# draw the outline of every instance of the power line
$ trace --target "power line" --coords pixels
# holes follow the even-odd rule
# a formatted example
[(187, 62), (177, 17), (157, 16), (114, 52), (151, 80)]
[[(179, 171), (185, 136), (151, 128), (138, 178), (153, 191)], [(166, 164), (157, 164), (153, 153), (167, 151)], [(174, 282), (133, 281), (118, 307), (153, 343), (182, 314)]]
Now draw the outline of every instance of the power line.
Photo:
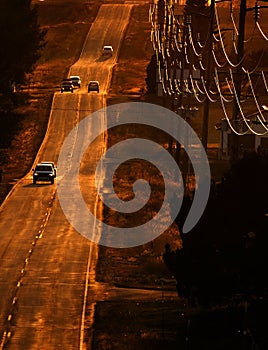
[[(254, 68), (250, 70), (246, 67), (247, 53), (241, 45), (251, 42), (255, 36), (257, 27), (261, 37), (268, 41), (268, 37), (261, 28), (258, 11), (266, 6), (260, 6), (256, 3), (255, 7), (246, 9), (246, 0), (241, 0), (240, 13), (240, 25), (237, 25), (233, 14), (232, 1), (230, 5), (229, 18), (232, 28), (223, 28), (219, 16), (220, 9), (216, 4), (221, 1), (213, 0), (210, 6), (210, 14), (193, 12), (194, 16), (206, 17), (211, 26), (202, 42), (199, 34), (195, 32), (192, 16), (185, 13), (175, 15), (173, 0), (160, 0), (151, 4), (149, 12), (149, 19), (152, 25), (151, 36), (152, 44), (156, 54), (159, 81), (162, 85), (162, 89), (164, 94), (173, 98), (177, 96), (183, 97), (188, 95), (193, 97), (196, 103), (204, 105), (208, 112), (209, 104), (219, 102), (222, 108), (222, 112), (226, 119), (231, 129), (236, 134), (244, 136), (245, 132), (236, 131), (233, 125), (236, 118), (240, 116), (238, 123), (245, 123), (243, 128), (257, 135), (267, 134), (266, 120), (255, 90), (258, 84), (262, 82), (266, 93), (268, 93), (267, 75), (263, 70), (258, 73), (258, 68), (262, 60), (262, 54), (259, 58)], [(260, 115), (256, 114), (256, 119), (263, 128), (264, 133), (254, 130), (243, 111), (241, 99), (243, 95), (250, 97)], [(244, 29), (240, 27), (245, 24), (246, 11), (255, 10), (255, 26), (248, 37), (244, 39)], [(223, 35), (227, 30), (232, 32), (231, 42), (234, 51), (230, 53)], [(234, 103), (233, 114), (229, 116), (230, 112), (225, 107), (226, 103)], [(211, 53), (211, 71), (206, 57), (207, 52)], [(197, 80), (193, 78), (192, 71), (198, 71), (200, 76)], [(252, 74), (258, 74), (255, 88), (252, 80)], [(241, 6), (244, 11), (244, 18), (241, 19)], [(252, 95), (246, 94), (249, 86)], [(218, 76), (222, 74), (226, 76), (220, 80)], [(216, 31), (212, 28), (215, 23)], [(211, 84), (216, 86), (212, 88)]]

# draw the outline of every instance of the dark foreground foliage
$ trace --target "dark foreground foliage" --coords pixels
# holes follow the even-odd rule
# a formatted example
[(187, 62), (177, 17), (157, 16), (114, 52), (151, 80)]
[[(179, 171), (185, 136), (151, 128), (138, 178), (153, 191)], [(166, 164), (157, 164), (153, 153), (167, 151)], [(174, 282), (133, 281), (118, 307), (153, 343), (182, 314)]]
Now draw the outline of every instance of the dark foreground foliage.
[(1, 0), (0, 5), (0, 40), (1, 44), (0, 49), (0, 92), (5, 93), (11, 92), (14, 88), (14, 83), (19, 84), (24, 83), (25, 75), (31, 71), (34, 65), (40, 56), (40, 50), (44, 43), (45, 31), (41, 31), (38, 24), (36, 8), (31, 6), (31, 0)]
[[(191, 232), (182, 236), (183, 248), (172, 252), (168, 243), (163, 258), (167, 266), (173, 273), (177, 281), (178, 296), (189, 298), (191, 302), (207, 306), (227, 302), (237, 295), (242, 295), (249, 300), (253, 297), (265, 297), (267, 290), (267, 260), (268, 226), (268, 156), (260, 153), (254, 153), (246, 156), (231, 167), (230, 171), (223, 177), (220, 184), (212, 184), (210, 196), (206, 209), (200, 221)], [(184, 207), (184, 213), (180, 213), (177, 219), (179, 227), (183, 224), (191, 203), (190, 198), (185, 198)]]

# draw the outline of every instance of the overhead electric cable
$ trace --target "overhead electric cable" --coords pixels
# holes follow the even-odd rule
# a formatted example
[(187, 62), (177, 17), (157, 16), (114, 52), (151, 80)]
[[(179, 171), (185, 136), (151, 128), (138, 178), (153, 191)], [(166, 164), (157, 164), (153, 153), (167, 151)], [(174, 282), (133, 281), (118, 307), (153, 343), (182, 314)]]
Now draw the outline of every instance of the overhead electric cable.
[[(262, 133), (259, 133), (255, 131), (255, 130), (251, 128), (250, 124), (248, 122), (247, 118), (245, 116), (241, 106), (240, 100), (239, 100), (235, 86), (234, 84), (234, 91), (236, 102), (240, 112), (240, 114), (243, 120), (247, 126), (250, 131), (256, 135), (262, 136), (262, 135), (266, 134), (266, 132)], [(233, 82), (234, 82), (231, 68), (230, 70), (230, 74), (232, 81)]]
[(198, 57), (200, 56), (200, 52), (199, 54), (196, 49), (194, 44), (191, 30), (191, 26), (189, 24), (188, 26), (189, 40), (193, 50), (194, 54)]
[(206, 98), (205, 96), (204, 99), (200, 99), (194, 85), (194, 81), (192, 75), (190, 75), (190, 81), (192, 85), (192, 89), (196, 99), (199, 103), (204, 103), (204, 102)]
[(218, 31), (221, 45), (222, 50), (227, 61), (228, 61), (229, 65), (235, 68), (242, 64), (241, 63), (244, 59), (244, 55), (241, 60), (241, 61), (235, 64), (231, 62), (226, 51), (222, 36), (220, 27), (218, 15), (216, 9), (215, 14), (215, 16), (217, 24)]
[(205, 81), (203, 76), (201, 76), (201, 79), (204, 89), (205, 92), (207, 97), (210, 101), (211, 102), (216, 102), (217, 100), (216, 98), (216, 100), (211, 97), (207, 90)]
[(227, 62), (226, 61), (222, 64), (219, 63), (216, 56), (215, 51), (216, 50), (212, 49), (212, 53), (215, 64), (220, 68), (223, 68), (226, 64)]
[(251, 78), (249, 73), (247, 73), (248, 75), (248, 79), (251, 89), (253, 95), (254, 101), (259, 113), (262, 118), (262, 120), (257, 114), (257, 117), (260, 123), (264, 128), (266, 131), (267, 133), (268, 129), (264, 123), (265, 121), (266, 123), (266, 120), (262, 113), (262, 111), (260, 107), (260, 104), (259, 104), (253, 87)]
[(259, 24), (259, 22), (256, 22), (257, 27), (259, 30), (263, 38), (267, 41), (268, 41), (268, 38), (264, 33), (261, 28)]
[(263, 69), (262, 72), (261, 72), (264, 84), (267, 94), (268, 92), (268, 86), (264, 73)]

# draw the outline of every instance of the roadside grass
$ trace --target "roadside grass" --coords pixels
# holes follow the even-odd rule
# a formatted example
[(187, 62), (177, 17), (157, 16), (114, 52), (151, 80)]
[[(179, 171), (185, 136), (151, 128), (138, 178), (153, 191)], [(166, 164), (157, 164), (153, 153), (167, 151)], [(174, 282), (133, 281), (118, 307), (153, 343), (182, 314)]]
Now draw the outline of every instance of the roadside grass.
[[(175, 281), (172, 275), (168, 270), (162, 260), (162, 255), (166, 243), (169, 242), (174, 250), (181, 247), (181, 241), (177, 226), (173, 223), (163, 234), (151, 241), (138, 247), (119, 249), (101, 246), (99, 247), (100, 257), (97, 267), (97, 281), (111, 283), (120, 286), (147, 288), (160, 288), (164, 280), (171, 289), (175, 290)], [(120, 227), (134, 227), (145, 223), (154, 217), (162, 205), (164, 192), (164, 184), (163, 179), (157, 168), (148, 162), (142, 162), (138, 160), (131, 160), (120, 165), (114, 175), (114, 190), (122, 200), (129, 200), (133, 198), (133, 191), (132, 186), (135, 180), (139, 179), (143, 179), (149, 182), (151, 187), (151, 196), (145, 207), (137, 213), (131, 214), (120, 213), (106, 208), (104, 211), (104, 221), (109, 225)], [(118, 142), (130, 137), (139, 137), (152, 140), (167, 147), (166, 141), (167, 137), (165, 133), (145, 126), (131, 125), (123, 126), (111, 129), (108, 135), (108, 148)], [(144, 232), (145, 240), (146, 243), (146, 232)]]
[(106, 349), (128, 350), (137, 349), (141, 350), (156, 349), (178, 349), (177, 337), (175, 336), (181, 326), (183, 332), (185, 327), (184, 322), (179, 325), (177, 321), (179, 312), (178, 311), (179, 305), (178, 301), (171, 301), (165, 302), (160, 300), (156, 300), (151, 302), (144, 302), (140, 301), (134, 302), (104, 302), (96, 304), (95, 317), (95, 321), (93, 343), (93, 350)]
[(258, 310), (258, 305), (247, 311), (249, 312), (248, 319), (250, 319), (248, 332), (244, 333), (245, 319), (245, 314), (243, 305), (239, 305), (235, 307), (217, 308), (211, 310), (197, 309), (192, 309), (178, 300), (171, 301), (165, 300), (165, 291), (163, 291), (163, 299), (149, 302), (138, 301), (134, 302), (122, 301), (124, 302), (101, 302), (96, 305), (93, 344), (93, 350), (152, 350), (161, 350), (165, 349), (174, 350), (182, 349), (209, 350), (216, 350), (259, 349), (267, 349), (267, 342), (265, 339), (265, 326), (260, 324), (263, 334), (256, 332), (255, 326), (260, 323), (260, 318), (265, 316), (265, 311)]

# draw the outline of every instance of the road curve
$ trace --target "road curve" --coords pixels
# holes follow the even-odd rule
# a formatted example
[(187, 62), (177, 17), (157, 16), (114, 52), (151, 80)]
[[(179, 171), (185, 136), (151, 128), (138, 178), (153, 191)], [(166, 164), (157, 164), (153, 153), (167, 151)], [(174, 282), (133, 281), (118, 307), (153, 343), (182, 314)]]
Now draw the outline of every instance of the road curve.
[[(0, 349), (24, 350), (89, 349), (89, 344), (85, 345), (84, 335), (85, 312), (87, 308), (87, 329), (90, 335), (90, 310), (94, 310), (94, 294), (97, 287), (91, 288), (94, 283), (95, 267), (98, 255), (97, 246), (84, 238), (72, 228), (64, 216), (57, 197), (56, 185), (44, 184), (32, 185), (32, 172), (20, 180), (0, 209), (0, 329), (1, 333)], [(105, 106), (105, 94), (109, 86), (112, 68), (116, 61), (122, 38), (130, 17), (132, 5), (106, 4), (101, 6), (96, 19), (90, 29), (79, 60), (71, 67), (70, 74), (80, 76), (82, 80), (82, 87), (73, 93), (55, 93), (52, 104), (49, 124), (46, 136), (35, 161), (50, 160), (56, 162), (64, 139), (80, 120), (94, 111)], [(94, 152), (87, 154), (84, 160), (85, 164), (95, 164), (106, 147), (105, 135), (94, 143)], [(91, 171), (92, 166), (87, 166), (87, 191), (93, 193), (95, 169)], [(87, 84), (89, 80), (99, 80), (101, 89), (100, 93), (87, 93)], [(115, 48), (114, 56), (105, 60), (101, 56), (102, 45), (111, 45)], [(96, 209), (94, 196), (88, 196), (92, 202), (88, 204)], [(86, 300), (92, 300), (92, 304), (85, 307)], [(74, 143), (80, 141), (74, 138)], [(105, 116), (102, 123), (106, 123)]]

